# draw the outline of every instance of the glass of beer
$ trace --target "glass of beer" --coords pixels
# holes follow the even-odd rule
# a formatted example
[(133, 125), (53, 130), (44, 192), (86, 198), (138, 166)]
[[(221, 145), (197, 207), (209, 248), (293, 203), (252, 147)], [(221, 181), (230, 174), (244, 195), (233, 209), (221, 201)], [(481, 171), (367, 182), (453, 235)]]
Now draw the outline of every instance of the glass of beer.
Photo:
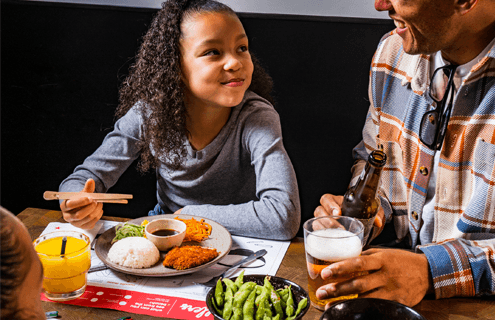
[[(316, 298), (316, 292), (318, 288), (331, 282), (321, 278), (321, 270), (335, 262), (359, 256), (362, 251), (364, 226), (360, 221), (352, 217), (340, 216), (329, 216), (309, 219), (303, 224), (306, 257), (308, 272), (308, 288), (311, 304), (316, 308), (320, 310), (324, 310), (326, 303), (342, 300), (356, 298), (358, 294), (347, 296), (343, 296), (321, 300)], [(356, 274), (351, 274), (332, 282), (339, 282), (344, 281), (356, 276)]]
[(84, 234), (76, 231), (59, 231), (45, 234), (34, 241), (35, 249), (43, 265), (43, 291), (46, 298), (56, 301), (65, 301), (75, 299), (81, 296), (85, 291), (87, 279), (87, 273), (91, 265), (90, 238)]

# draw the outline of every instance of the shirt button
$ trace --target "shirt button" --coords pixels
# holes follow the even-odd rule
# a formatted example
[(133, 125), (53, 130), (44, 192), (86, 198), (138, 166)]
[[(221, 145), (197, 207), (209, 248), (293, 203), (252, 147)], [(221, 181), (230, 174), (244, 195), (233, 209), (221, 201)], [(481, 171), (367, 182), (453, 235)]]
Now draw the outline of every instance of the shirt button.
[(421, 174), (425, 176), (428, 175), (428, 170), (425, 166), (421, 166), (420, 169)]
[(418, 220), (419, 216), (417, 212), (413, 211), (411, 214), (414, 220)]

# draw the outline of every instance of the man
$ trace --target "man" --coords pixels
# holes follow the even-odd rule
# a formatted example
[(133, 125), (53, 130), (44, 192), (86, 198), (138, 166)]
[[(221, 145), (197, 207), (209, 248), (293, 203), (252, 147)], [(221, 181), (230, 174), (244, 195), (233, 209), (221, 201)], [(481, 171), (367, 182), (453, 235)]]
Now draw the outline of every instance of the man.
[[(354, 150), (353, 183), (357, 180), (368, 154), (374, 149), (383, 149), (389, 158), (382, 174), (380, 191), (381, 208), (375, 222), (374, 238), (380, 233), (385, 223), (393, 224), (397, 239), (415, 251), (395, 249), (371, 249), (363, 252), (361, 257), (335, 263), (322, 271), (322, 277), (330, 279), (343, 273), (367, 270), (370, 274), (339, 283), (333, 283), (320, 287), (316, 295), (323, 299), (357, 292), (362, 297), (373, 297), (393, 300), (412, 306), (420, 302), (427, 293), (434, 293), (437, 298), (495, 294), (495, 136), (495, 0), (375, 0), (375, 8), (380, 11), (388, 11), (397, 28), (382, 38), (372, 62), (369, 91), (371, 104), (363, 132), (363, 139)], [(326, 194), (321, 197), (321, 205), (315, 211), (315, 216), (339, 214), (343, 196)]]

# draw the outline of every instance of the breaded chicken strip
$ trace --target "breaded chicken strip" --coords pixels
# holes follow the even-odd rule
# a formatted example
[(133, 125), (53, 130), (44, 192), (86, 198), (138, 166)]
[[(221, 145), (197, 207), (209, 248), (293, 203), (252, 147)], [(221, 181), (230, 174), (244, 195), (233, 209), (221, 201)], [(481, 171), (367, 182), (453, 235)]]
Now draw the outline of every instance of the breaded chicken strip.
[(206, 263), (216, 258), (219, 254), (216, 249), (212, 248), (205, 248), (198, 246), (182, 246), (180, 247), (176, 247), (171, 250), (167, 253), (163, 262), (163, 266), (173, 268), (177, 270), (182, 270), (198, 266)]

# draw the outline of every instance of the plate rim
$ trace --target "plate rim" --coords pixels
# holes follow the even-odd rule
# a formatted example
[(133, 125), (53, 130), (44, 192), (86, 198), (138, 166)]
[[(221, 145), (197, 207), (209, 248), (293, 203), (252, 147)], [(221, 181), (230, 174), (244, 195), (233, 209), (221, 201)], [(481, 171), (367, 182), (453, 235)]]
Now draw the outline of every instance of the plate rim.
[[(143, 273), (147, 268), (143, 268), (135, 269), (121, 266), (110, 261), (103, 256), (103, 251), (109, 252), (101, 247), (105, 244), (102, 241), (102, 236), (105, 234), (115, 233), (115, 226), (110, 228), (102, 233), (96, 240), (95, 248), (95, 252), (99, 259), (109, 268), (116, 271), (137, 276), (150, 277), (169, 277), (193, 273), (208, 267), (216, 263), (229, 253), (232, 247), (232, 236), (226, 228), (217, 222), (207, 218), (198, 216), (182, 214), (162, 214), (164, 215), (145, 216), (125, 221), (130, 223), (139, 224), (145, 220), (151, 221), (163, 218), (178, 217), (182, 219), (188, 219), (192, 218), (199, 219), (203, 219), (213, 227), (218, 228), (227, 234), (229, 239), (228, 248), (225, 252), (219, 254), (219, 256), (212, 260), (202, 265), (196, 267), (183, 270), (177, 270), (170, 268), (165, 268), (171, 270), (171, 272), (157, 272)], [(163, 254), (161, 251), (161, 257), (158, 263), (164, 262), (162, 258)]]

